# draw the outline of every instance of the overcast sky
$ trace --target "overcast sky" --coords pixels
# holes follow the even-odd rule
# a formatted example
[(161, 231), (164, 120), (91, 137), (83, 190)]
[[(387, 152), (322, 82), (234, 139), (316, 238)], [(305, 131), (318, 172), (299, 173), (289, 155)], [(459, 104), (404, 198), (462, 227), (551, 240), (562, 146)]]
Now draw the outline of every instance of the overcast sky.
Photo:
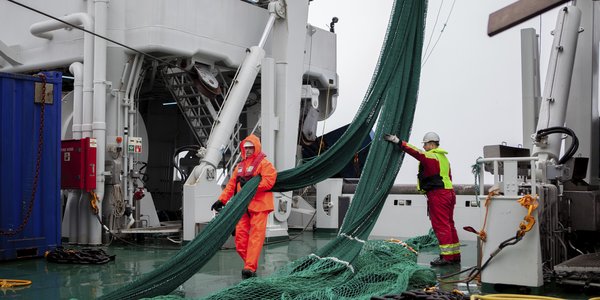
[[(550, 33), (556, 23), (557, 8), (521, 25), (490, 38), (486, 33), (489, 14), (513, 2), (509, 0), (483, 1), (479, 0), (456, 0), (450, 15), (453, 0), (429, 0), (424, 49), (430, 40), (428, 53), (433, 51), (422, 69), (418, 102), (409, 143), (419, 146), (424, 133), (435, 130), (441, 137), (441, 147), (448, 150), (455, 184), (473, 184), (471, 168), (477, 158), (483, 155), (483, 146), (502, 143), (517, 147), (522, 142), (520, 43), (520, 28), (534, 28), (541, 37), (541, 60), (542, 91), (552, 37)], [(334, 15), (340, 19), (335, 28), (337, 35), (337, 62), (340, 86), (337, 110), (324, 124), (324, 132), (329, 132), (351, 121), (361, 103), (375, 67), (386, 30), (393, 0), (362, 1), (356, 0), (315, 0), (311, 2), (308, 22), (317, 27), (326, 28)], [(397, 179), (397, 183), (414, 183), (418, 165), (413, 158), (406, 157)], [(440, 33), (445, 22), (446, 28)]]

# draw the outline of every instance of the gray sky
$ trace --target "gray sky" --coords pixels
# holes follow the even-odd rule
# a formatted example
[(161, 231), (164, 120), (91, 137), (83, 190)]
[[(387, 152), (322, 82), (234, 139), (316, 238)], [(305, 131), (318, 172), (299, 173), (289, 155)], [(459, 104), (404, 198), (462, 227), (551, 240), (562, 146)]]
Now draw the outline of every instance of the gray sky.
[[(409, 142), (417, 146), (421, 145), (420, 140), (427, 131), (435, 131), (441, 136), (441, 147), (448, 151), (455, 183), (464, 184), (474, 183), (471, 168), (477, 158), (483, 155), (483, 146), (505, 142), (510, 146), (522, 145), (520, 44), (520, 28), (534, 28), (541, 37), (541, 60), (542, 91), (552, 37), (550, 33), (556, 23), (557, 8), (509, 30), (490, 38), (486, 33), (489, 14), (513, 2), (509, 0), (483, 1), (479, 0), (457, 0), (439, 41), (422, 69), (418, 103)], [(340, 92), (337, 111), (324, 123), (324, 132), (329, 132), (351, 121), (357, 110), (369, 85), (387, 27), (392, 0), (363, 1), (355, 0), (315, 0), (310, 3), (309, 24), (325, 29), (334, 15), (340, 19), (336, 25), (338, 70), (340, 81)], [(428, 54), (438, 38), (452, 6), (453, 0), (429, 0), (425, 46), (430, 42)], [(397, 183), (414, 183), (418, 165), (413, 158), (406, 157), (397, 179)], [(437, 26), (433, 28), (439, 11)], [(319, 135), (323, 132), (321, 125)]]

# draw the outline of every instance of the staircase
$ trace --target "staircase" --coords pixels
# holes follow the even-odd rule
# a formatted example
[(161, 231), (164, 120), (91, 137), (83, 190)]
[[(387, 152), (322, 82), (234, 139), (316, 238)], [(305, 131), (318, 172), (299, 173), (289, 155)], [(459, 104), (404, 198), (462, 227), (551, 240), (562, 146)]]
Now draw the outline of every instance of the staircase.
[[(211, 130), (218, 116), (218, 112), (222, 103), (218, 103), (216, 95), (220, 94), (220, 89), (216, 80), (207, 70), (199, 70), (199, 67), (195, 66), (189, 71), (176, 67), (168, 66), (161, 69), (161, 72), (166, 85), (177, 103), (177, 105), (191, 129), (199, 145), (206, 147)], [(194, 72), (198, 73), (198, 76), (194, 76)]]
[[(164, 80), (166, 86), (175, 100), (181, 112), (192, 131), (196, 140), (201, 147), (206, 147), (208, 142), (209, 137), (223, 104), (223, 97), (216, 97), (222, 93), (218, 82), (216, 79), (205, 66), (199, 65), (193, 66), (190, 71), (170, 65), (161, 69), (161, 74)], [(240, 130), (248, 131), (247, 128), (243, 128), (241, 122), (236, 125), (227, 148), (223, 150), (223, 157), (218, 167), (228, 170), (220, 176), (228, 176), (235, 165), (239, 160), (239, 156)]]

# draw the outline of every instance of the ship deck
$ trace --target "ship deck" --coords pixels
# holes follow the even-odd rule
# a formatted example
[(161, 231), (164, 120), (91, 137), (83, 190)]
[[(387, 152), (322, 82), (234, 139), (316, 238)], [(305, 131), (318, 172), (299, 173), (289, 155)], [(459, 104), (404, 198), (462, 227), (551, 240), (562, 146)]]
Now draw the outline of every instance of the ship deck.
[[(113, 242), (110, 246), (102, 247), (109, 255), (115, 255), (115, 260), (105, 264), (63, 264), (47, 262), (44, 258), (34, 258), (0, 262), (0, 279), (20, 279), (33, 281), (30, 286), (22, 288), (2, 288), (0, 298), (13, 299), (94, 299), (106, 294), (152, 270), (157, 266), (165, 262), (177, 252), (181, 246), (173, 243), (163, 234), (144, 238), (143, 246), (127, 244), (122, 242)], [(234, 249), (224, 249), (219, 251), (202, 269), (171, 294), (190, 299), (200, 298), (227, 287), (235, 285), (241, 281), (242, 263)], [(257, 272), (258, 276), (267, 276), (289, 262), (311, 253), (328, 243), (335, 234), (331, 233), (306, 231), (302, 232), (291, 232), (289, 240), (265, 244)], [(461, 248), (463, 255), (461, 268), (465, 269), (476, 264), (476, 242), (462, 241)], [(440, 288), (449, 292), (455, 288), (465, 292), (479, 293), (480, 289), (474, 282), (468, 287), (463, 283), (457, 284), (441, 284)], [(571, 299), (588, 299), (591, 295), (586, 295), (577, 290), (570, 293), (547, 291), (543, 294)], [(419, 254), (418, 263), (427, 267), (430, 261), (437, 256), (436, 249), (426, 249)], [(458, 268), (453, 267), (433, 268), (440, 275), (457, 272)], [(460, 279), (456, 276), (449, 279)], [(461, 278), (467, 276), (462, 273)]]

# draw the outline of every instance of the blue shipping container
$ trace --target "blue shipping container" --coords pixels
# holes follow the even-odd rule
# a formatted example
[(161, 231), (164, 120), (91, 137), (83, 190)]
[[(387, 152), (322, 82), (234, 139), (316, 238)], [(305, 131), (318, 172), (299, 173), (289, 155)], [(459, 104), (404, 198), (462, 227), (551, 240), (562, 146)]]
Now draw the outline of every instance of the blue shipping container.
[[(0, 73), (0, 256), (0, 260), (42, 256), (45, 251), (53, 249), (60, 244), (61, 209), (60, 186), (60, 147), (62, 74), (57, 72), (42, 73), (46, 76), (46, 103), (43, 108), (39, 102), (41, 98), (41, 90), (44, 85), (41, 76), (30, 76)], [(34, 101), (37, 86), (39, 96)], [(41, 131), (42, 139), (38, 138)]]

